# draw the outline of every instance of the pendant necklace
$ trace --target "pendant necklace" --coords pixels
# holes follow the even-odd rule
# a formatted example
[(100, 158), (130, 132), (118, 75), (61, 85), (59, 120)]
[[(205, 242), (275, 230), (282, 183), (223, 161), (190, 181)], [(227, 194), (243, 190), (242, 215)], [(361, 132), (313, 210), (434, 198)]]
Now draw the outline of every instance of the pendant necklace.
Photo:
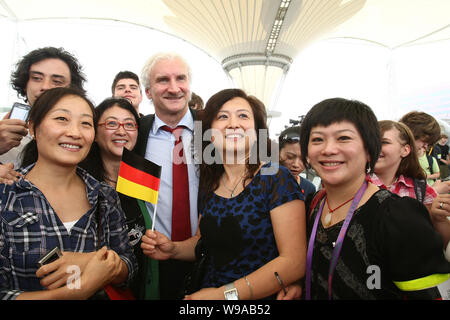
[(331, 209), (331, 208), (328, 201), (328, 197), (326, 197), (326, 202), (329, 212), (325, 215), (324, 222), (325, 226), (328, 227), (331, 223), (332, 213), (340, 208), (354, 199), (355, 196), (352, 197), (352, 198), (339, 205), (339, 206), (333, 209)]
[[(334, 274), (337, 264), (350, 222), (352, 221), (353, 215), (357, 208), (368, 186), (367, 180), (366, 180), (352, 199), (354, 199), (348, 211), (335, 243), (332, 253), (329, 266), (328, 275), (328, 297), (330, 301), (332, 298), (332, 286)], [(314, 248), (314, 244), (318, 229), (319, 222), (321, 218), (324, 207), (325, 201), (322, 202), (315, 218), (308, 243), (306, 265), (305, 296), (306, 300), (311, 300), (311, 294), (312, 264)], [(334, 212), (337, 208), (333, 210)]]
[(223, 182), (223, 186), (229, 191), (231, 192), (230, 197), (233, 197), (234, 196), (234, 192), (241, 181), (243, 177), (243, 174), (238, 180), (233, 189), (228, 188), (228, 187), (225, 182), (224, 178), (222, 178)]
[(104, 177), (105, 179), (106, 180), (115, 184), (117, 183), (117, 180), (110, 179), (109, 177)]

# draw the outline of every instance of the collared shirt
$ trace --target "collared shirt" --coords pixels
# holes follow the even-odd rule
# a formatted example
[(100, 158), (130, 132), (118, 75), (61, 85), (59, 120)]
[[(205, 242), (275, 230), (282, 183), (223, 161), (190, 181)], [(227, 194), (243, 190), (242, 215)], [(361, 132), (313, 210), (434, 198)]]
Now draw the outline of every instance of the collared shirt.
[[(75, 224), (69, 233), (41, 191), (28, 180), (21, 178), (12, 185), (0, 184), (0, 194), (1, 198), (0, 209), (1, 216), (0, 225), (0, 299), (14, 299), (22, 292), (44, 290), (36, 276), (38, 260), (57, 246), (63, 251), (78, 252), (93, 252), (104, 246), (115, 251), (128, 267), (128, 283), (136, 272), (137, 266), (135, 258), (128, 240), (128, 233), (124, 215), (116, 192), (106, 184), (100, 183), (82, 169), (77, 167), (77, 174), (85, 182), (88, 201), (92, 206)], [(24, 176), (35, 165), (33, 164), (20, 171)], [(101, 231), (97, 229), (98, 221), (97, 208), (99, 208)], [(98, 237), (100, 232), (100, 244)]]
[(30, 134), (28, 134), (22, 138), (20, 142), (19, 146), (15, 147), (11, 149), (7, 152), (1, 155), (0, 156), (0, 163), (6, 164), (7, 163), (13, 163), (16, 170), (19, 168), (22, 161), (21, 153), (25, 147), (32, 139)]
[[(424, 155), (418, 157), (419, 163), (420, 165), (424, 170), (426, 174), (427, 175), (431, 175), (430, 167), (426, 153), (422, 154)], [(433, 174), (440, 172), (440, 169), (437, 161), (435, 157), (432, 157), (432, 164)], [(427, 183), (430, 185), (432, 185), (435, 183), (435, 179), (427, 179)]]
[[(416, 196), (414, 186), (414, 179), (400, 175), (397, 179), (392, 185), (388, 187), (384, 185), (382, 181), (375, 175), (377, 174), (372, 174), (370, 177), (371, 182), (381, 188), (386, 189), (402, 197), (407, 196), (416, 199)], [(434, 201), (432, 200), (438, 195), (433, 188), (427, 184), (426, 189), (425, 195), (423, 203), (425, 205), (430, 204)]]
[[(172, 214), (172, 164), (173, 150), (175, 143), (175, 137), (169, 132), (162, 130), (161, 127), (166, 125), (155, 113), (155, 119), (149, 134), (147, 146), (145, 154), (145, 158), (163, 167), (161, 171), (160, 185), (156, 213), (155, 229), (171, 238)], [(199, 182), (199, 170), (198, 165), (195, 165), (193, 157), (193, 142), (194, 120), (191, 113), (188, 110), (177, 126), (184, 126), (188, 129), (183, 130), (182, 135), (183, 147), (188, 169), (191, 228), (192, 236), (196, 233), (198, 222), (197, 202)], [(152, 213), (154, 209), (152, 204), (147, 203), (148, 210)]]

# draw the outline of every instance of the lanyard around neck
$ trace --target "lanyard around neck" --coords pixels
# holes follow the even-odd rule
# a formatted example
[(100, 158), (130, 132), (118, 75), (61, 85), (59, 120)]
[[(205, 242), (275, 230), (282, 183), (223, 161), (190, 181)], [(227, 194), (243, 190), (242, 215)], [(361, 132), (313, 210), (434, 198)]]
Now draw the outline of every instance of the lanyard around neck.
[[(367, 180), (363, 184), (360, 188), (356, 194), (353, 200), (337, 239), (335, 245), (331, 259), (329, 268), (328, 277), (328, 294), (329, 300), (331, 300), (332, 284), (334, 273), (335, 268), (342, 248), (343, 243), (348, 227), (355, 211), (362, 197), (368, 186)], [(314, 243), (317, 231), (318, 226), (322, 213), (325, 201), (322, 201), (320, 208), (316, 216), (313, 227), (308, 244), (307, 258), (306, 275), (306, 300), (311, 300), (311, 282), (312, 260), (314, 247)]]

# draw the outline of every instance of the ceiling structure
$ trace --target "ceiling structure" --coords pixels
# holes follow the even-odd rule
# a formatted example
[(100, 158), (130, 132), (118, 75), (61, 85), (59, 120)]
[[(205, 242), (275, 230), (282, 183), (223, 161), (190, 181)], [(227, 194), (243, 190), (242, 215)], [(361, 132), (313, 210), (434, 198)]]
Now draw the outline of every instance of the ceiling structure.
[(373, 44), (392, 49), (450, 38), (450, 1), (446, 0), (184, 0), (129, 0), (125, 2), (117, 0), (0, 0), (0, 18), (9, 19), (19, 22), (47, 19), (87, 19), (116, 20), (154, 29), (182, 38), (203, 50), (219, 62), (237, 86), (258, 97), (264, 102), (269, 111), (276, 111), (276, 100), (290, 66), (301, 50), (321, 39), (338, 38), (358, 39)]

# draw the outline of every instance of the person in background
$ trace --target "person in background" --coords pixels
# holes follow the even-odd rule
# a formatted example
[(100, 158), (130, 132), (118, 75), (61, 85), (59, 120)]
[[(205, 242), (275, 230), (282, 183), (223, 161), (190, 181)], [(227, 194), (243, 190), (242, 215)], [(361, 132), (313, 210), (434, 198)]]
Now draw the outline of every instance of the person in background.
[(435, 228), (440, 234), (443, 240), (443, 247), (445, 251), (445, 254), (447, 261), (450, 261), (450, 194), (438, 194), (438, 195), (433, 202), (431, 208), (431, 219)]
[(433, 150), (433, 154), (436, 158), (438, 161), (440, 172), (440, 179), (442, 180), (447, 178), (449, 174), (449, 170), (448, 166), (450, 162), (449, 161), (448, 157), (449, 151), (449, 146), (447, 145), (448, 141), (448, 136), (445, 134), (441, 134), (439, 141), (434, 145)]
[[(30, 113), (29, 123), (30, 133), (33, 139), (24, 150), (22, 177), (11, 185), (0, 184), (1, 203), (0, 238), (0, 294), (2, 299), (88, 299), (107, 284), (124, 284), (131, 280), (136, 270), (136, 261), (128, 241), (125, 218), (115, 191), (110, 187), (100, 183), (82, 169), (78, 165), (88, 154), (95, 136), (93, 121), (94, 107), (81, 91), (70, 88), (54, 88), (46, 91), (37, 99)], [(37, 261), (57, 246), (63, 252), (61, 257), (38, 268)], [(78, 286), (70, 281), (74, 266), (81, 276)], [(79, 288), (75, 291), (71, 285)]]
[(303, 178), (299, 175), (305, 170), (305, 166), (303, 163), (301, 158), (300, 143), (300, 138), (299, 134), (300, 128), (299, 126), (295, 126), (286, 129), (280, 133), (278, 141), (279, 145), (279, 158), (280, 164), (284, 166), (290, 170), (294, 177), (297, 181), (304, 196), (306, 200), (309, 195), (315, 194), (316, 190), (315, 186), (308, 180), (305, 178)]
[[(205, 273), (199, 277), (200, 289), (184, 297), (190, 300), (216, 299), (237, 300), (260, 299), (272, 296), (280, 290), (279, 277), (287, 285), (303, 277), (306, 247), (304, 199), (294, 178), (285, 167), (261, 162), (260, 146), (271, 141), (259, 141), (258, 130), (267, 130), (265, 107), (260, 101), (239, 89), (225, 89), (212, 96), (207, 103), (202, 116), (203, 132), (210, 134), (211, 141), (204, 141), (203, 151), (210, 150), (213, 163), (209, 165), (206, 160), (201, 164), (200, 203), (201, 218), (197, 235), (184, 241), (172, 241), (160, 232), (147, 232), (143, 239), (142, 248), (146, 254), (156, 259), (172, 259), (195, 260), (197, 250), (206, 254)], [(279, 279), (274, 275), (277, 271)]]
[(311, 213), (307, 226), (309, 240), (308, 245), (305, 291), (305, 299), (365, 299), (436, 299), (441, 298), (439, 287), (449, 284), (450, 263), (445, 260), (441, 236), (435, 231), (426, 207), (416, 200), (409, 197), (400, 197), (371, 183), (366, 174), (373, 172), (381, 150), (381, 135), (377, 120), (371, 108), (358, 101), (336, 98), (324, 100), (312, 107), (302, 122), (300, 134), (302, 158), (313, 167), (322, 179), (324, 191), (317, 195), (311, 204)]
[(139, 77), (134, 73), (130, 71), (120, 71), (115, 77), (112, 84), (111, 89), (113, 97), (124, 98), (130, 101), (138, 114), (143, 117), (143, 115), (139, 113), (139, 106), (142, 101), (142, 91), (140, 85)]
[[(411, 111), (403, 116), (399, 121), (407, 125), (413, 134), (415, 139), (416, 148), (421, 165), (427, 175), (427, 179), (434, 179), (439, 177), (437, 173), (439, 171), (439, 167), (436, 162), (432, 157), (428, 162), (427, 153), (429, 147), (434, 145), (438, 141), (441, 134), (441, 130), (439, 125), (435, 118), (426, 113), (417, 111)], [(435, 182), (432, 180), (429, 182), (438, 194), (450, 193), (450, 181), (442, 181), (438, 180)], [(430, 167), (432, 168), (434, 174), (431, 174)]]
[(196, 110), (198, 111), (203, 109), (204, 107), (204, 103), (202, 98), (193, 92), (192, 93), (191, 99), (189, 102), (189, 108), (193, 109), (191, 110)]
[(433, 147), (429, 145), (428, 149), (422, 148), (418, 149), (418, 156), (419, 162), (421, 166), (426, 173), (427, 183), (432, 186), (439, 180), (440, 176), (440, 170), (439, 166), (438, 161), (433, 155)]
[(382, 138), (382, 147), (380, 155), (375, 165), (374, 172), (371, 176), (371, 182), (378, 186), (401, 196), (407, 196), (417, 199), (425, 205), (430, 212), (431, 206), (434, 199), (437, 195), (433, 188), (428, 185), (425, 179), (426, 177), (417, 157), (416, 147), (413, 134), (409, 128), (403, 123), (387, 120), (379, 121), (380, 130)]
[(382, 149), (378, 160), (375, 166), (374, 174), (371, 175), (371, 182), (382, 188), (388, 189), (390, 191), (401, 196), (408, 196), (416, 199), (425, 205), (430, 213), (434, 227), (443, 236), (444, 248), (446, 248), (450, 237), (448, 230), (450, 222), (446, 217), (450, 215), (450, 198), (448, 194), (436, 194), (433, 188), (426, 183), (425, 174), (417, 159), (417, 154), (415, 148), (414, 138), (408, 127), (404, 123), (387, 120), (379, 121), (380, 130), (382, 137)]
[[(71, 86), (85, 92), (83, 85), (86, 80), (81, 67), (77, 59), (71, 54), (62, 48), (48, 47), (44, 47), (32, 51), (27, 54), (16, 64), (16, 68), (11, 77), (11, 83), (18, 96), (31, 106), (42, 93), (51, 88), (58, 87), (66, 87)], [(9, 119), (10, 113), (8, 112), (0, 122), (0, 182), (9, 183), (17, 181), (20, 176), (16, 170), (21, 160), (19, 156), (24, 147), (31, 139), (25, 121), (17, 119)]]

